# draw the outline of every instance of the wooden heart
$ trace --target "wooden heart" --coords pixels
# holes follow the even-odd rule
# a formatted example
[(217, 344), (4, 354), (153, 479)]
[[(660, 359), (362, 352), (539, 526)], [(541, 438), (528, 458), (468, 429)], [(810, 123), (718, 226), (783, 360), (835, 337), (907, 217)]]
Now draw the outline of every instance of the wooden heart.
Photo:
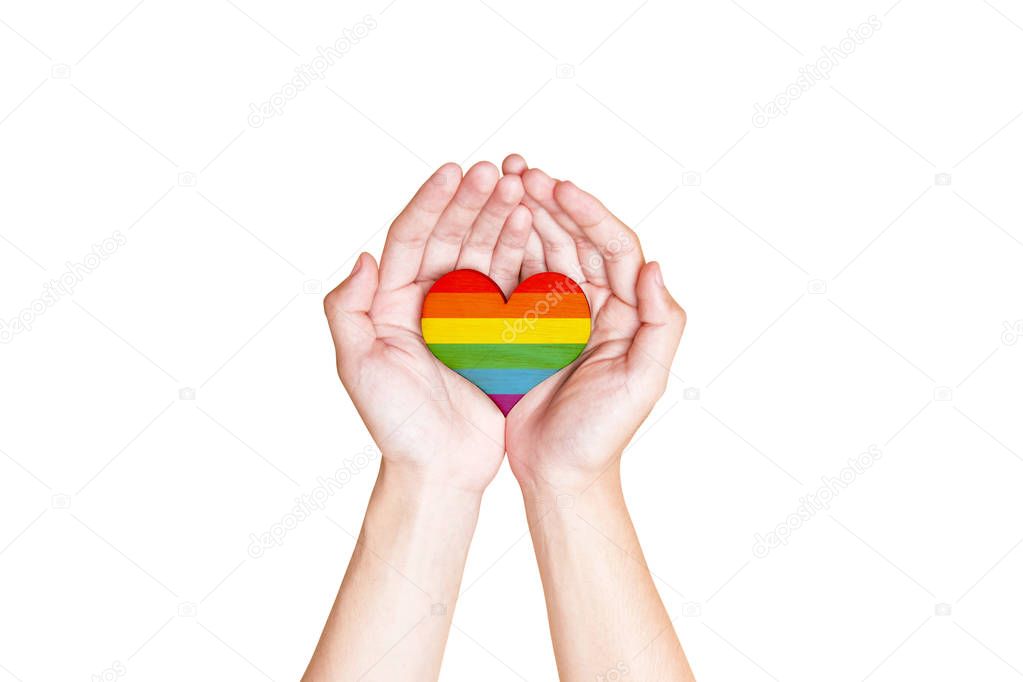
[(507, 301), (499, 287), (487, 276), (472, 270), (457, 270), (443, 276), (431, 287), (424, 301), (421, 323), (423, 337), (431, 352), (444, 364), (483, 390), (506, 416), (525, 393), (576, 359), (587, 343), (591, 330), (590, 309), (585, 295), (577, 283), (563, 274), (548, 272), (534, 275), (521, 282)]

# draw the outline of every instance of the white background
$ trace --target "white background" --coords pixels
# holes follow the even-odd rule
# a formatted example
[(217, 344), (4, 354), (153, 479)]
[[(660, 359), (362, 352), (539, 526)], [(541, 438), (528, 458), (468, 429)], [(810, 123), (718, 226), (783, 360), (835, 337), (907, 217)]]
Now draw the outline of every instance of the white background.
[[(360, 3), (130, 0), (101, 3), (0, 2), (0, 318), (9, 322), (41, 296), (44, 286), (118, 230), (127, 241), (0, 348), (0, 680), (134, 680), (294, 680), (307, 662), (346, 565), (374, 477), (375, 462), (259, 558), (249, 555), (250, 537), (280, 524), (301, 496), (371, 443), (337, 379), (320, 301), (364, 249), (378, 254), (387, 224), (434, 166), (523, 153), (529, 162), (594, 191), (641, 235), (647, 256), (659, 259), (690, 320), (669, 389), (623, 461), (626, 490), (652, 571), (700, 680), (1015, 680), (1022, 676), (1023, 392), (1023, 206), (1021, 202), (1023, 8), (1009, 0), (862, 2), (574, 3), (386, 0)], [(445, 660), (443, 680), (555, 680), (539, 581), (516, 484), (505, 466), (486, 495)], [(258, 127), (249, 126), (250, 104), (260, 104), (367, 14), (376, 26), (319, 80)], [(784, 523), (807, 496), (873, 444), (881, 457), (764, 559), (753, 556), (754, 537)], [(765, 128), (752, 125), (753, 105), (767, 103), (872, 14), (882, 26)]]

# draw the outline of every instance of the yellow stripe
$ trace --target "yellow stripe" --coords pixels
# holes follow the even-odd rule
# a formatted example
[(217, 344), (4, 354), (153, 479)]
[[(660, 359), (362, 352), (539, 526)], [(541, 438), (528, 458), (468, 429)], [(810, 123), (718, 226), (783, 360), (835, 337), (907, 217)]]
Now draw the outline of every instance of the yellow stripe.
[(590, 335), (590, 320), (586, 318), (544, 318), (528, 320), (521, 318), (421, 318), (424, 341), (428, 344), (460, 343), (465, 344), (488, 344), (511, 343), (521, 344), (586, 343)]

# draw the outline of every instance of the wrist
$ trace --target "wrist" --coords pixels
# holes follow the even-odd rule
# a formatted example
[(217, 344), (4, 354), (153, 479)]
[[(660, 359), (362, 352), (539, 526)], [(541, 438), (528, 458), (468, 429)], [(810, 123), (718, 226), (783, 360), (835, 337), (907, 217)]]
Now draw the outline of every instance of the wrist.
[(460, 582), (465, 559), (478, 517), (482, 494), (451, 486), (431, 483), (383, 460), (356, 549), (356, 554), (363, 561), (384, 563), (398, 584), (414, 587), (407, 595), (423, 602), (424, 608), (433, 603), (452, 604)]
[(484, 490), (462, 486), (438, 476), (434, 476), (413, 467), (407, 467), (399, 463), (390, 463), (383, 457), (376, 484), (376, 492), (390, 500), (399, 501), (403, 509), (410, 514), (422, 514), (430, 517), (450, 513), (478, 512)]
[[(577, 458), (558, 457), (556, 453), (542, 452), (516, 455), (510, 452), (508, 456), (512, 471), (525, 495), (558, 493), (576, 495), (592, 489), (600, 490), (613, 490), (616, 486), (620, 488), (620, 452), (607, 456), (602, 455), (591, 463), (587, 457)], [(552, 460), (567, 460), (578, 459), (583, 461), (562, 464), (551, 464)]]
[(625, 506), (617, 458), (604, 472), (581, 474), (575, 471), (572, 475), (548, 476), (535, 472), (529, 476), (523, 476), (518, 479), (530, 522), (553, 513), (563, 515), (566, 511), (572, 514), (594, 507), (598, 508), (612, 506)]
[[(389, 484), (393, 484), (415, 494), (468, 497), (480, 497), (495, 476), (504, 457), (504, 449), (498, 441), (481, 437), (477, 439), (443, 438), (439, 445), (436, 438), (418, 439), (397, 449), (389, 447), (381, 448), (381, 459), (380, 478), (386, 476)], [(479, 432), (470, 428), (474, 434)]]
[(608, 567), (619, 565), (622, 551), (633, 559), (641, 557), (623, 494), (617, 467), (576, 492), (567, 492), (533, 480), (523, 487), (524, 504), (535, 551), (542, 571), (554, 577), (555, 582), (574, 582), (592, 573), (594, 560)]

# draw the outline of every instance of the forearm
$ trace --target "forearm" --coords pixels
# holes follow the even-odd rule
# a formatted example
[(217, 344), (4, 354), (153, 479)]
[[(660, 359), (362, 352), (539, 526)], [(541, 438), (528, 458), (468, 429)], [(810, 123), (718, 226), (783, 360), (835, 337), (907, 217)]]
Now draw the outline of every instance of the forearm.
[(669, 618), (654, 585), (624, 501), (617, 470), (610, 471), (582, 494), (559, 493), (538, 480), (521, 483), (535, 549), (546, 598), (552, 637), (561, 680), (571, 682), (621, 678), (627, 670), (630, 680), (687, 681), (693, 678)]
[(384, 462), (367, 510), (364, 525), (337, 598), (304, 679), (309, 682), (348, 680), (428, 680), (437, 678), (468, 549), (479, 512), (480, 494), (456, 489), (425, 485), (392, 469)]

